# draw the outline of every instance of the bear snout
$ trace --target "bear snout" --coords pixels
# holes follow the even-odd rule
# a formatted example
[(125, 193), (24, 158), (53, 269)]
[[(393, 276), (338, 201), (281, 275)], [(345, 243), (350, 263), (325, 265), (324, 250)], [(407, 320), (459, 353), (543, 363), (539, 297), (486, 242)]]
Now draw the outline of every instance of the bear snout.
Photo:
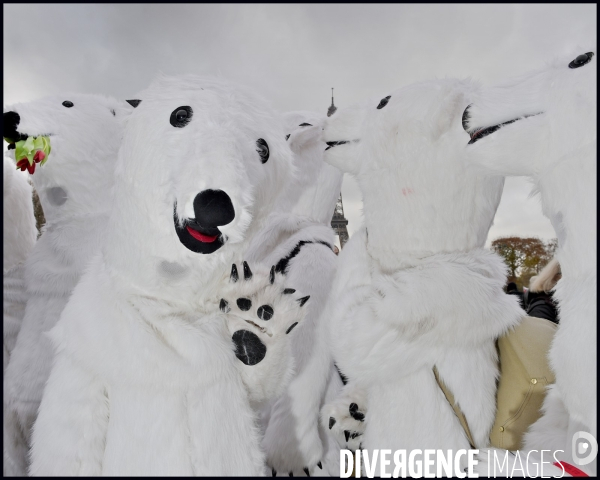
[(230, 198), (224, 191), (207, 189), (197, 194), (193, 201), (193, 205), (195, 216), (195, 221), (199, 224), (206, 228), (214, 228), (229, 224), (235, 217), (235, 211)]
[(20, 115), (16, 112), (11, 111), (3, 113), (3, 137), (16, 141), (20, 139), (15, 137), (20, 137), (17, 128), (20, 122)]

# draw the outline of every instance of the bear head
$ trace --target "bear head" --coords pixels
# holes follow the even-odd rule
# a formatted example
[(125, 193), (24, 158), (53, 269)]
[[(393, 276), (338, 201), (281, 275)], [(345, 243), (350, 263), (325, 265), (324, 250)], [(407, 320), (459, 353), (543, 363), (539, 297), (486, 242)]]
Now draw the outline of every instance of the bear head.
[(103, 254), (112, 267), (129, 276), (132, 282), (147, 289), (164, 292), (169, 285), (173, 287), (172, 299), (204, 291), (203, 286), (215, 280), (213, 274), (220, 274), (235, 257), (243, 251), (246, 243), (272, 210), (279, 192), (287, 184), (292, 171), (291, 152), (285, 140), (281, 120), (264, 100), (246, 88), (218, 79), (186, 75), (174, 77), (161, 76), (139, 95), (141, 101), (128, 121), (116, 168), (114, 206), (109, 220), (108, 237)]
[(463, 251), (483, 246), (490, 228), (502, 193), (503, 178), (479, 175), (468, 169), (464, 158), (464, 148), (468, 138), (460, 123), (461, 115), (479, 86), (468, 80), (443, 79), (414, 84), (395, 91), (379, 100), (373, 100), (338, 111), (328, 119), (324, 134), (328, 147), (325, 153), (325, 161), (356, 177), (363, 197), (363, 209), (367, 234), (367, 248), (372, 257), (377, 260), (382, 268), (396, 269), (413, 264), (414, 260), (440, 252)]
[(49, 141), (49, 153), (42, 163), (35, 163), (29, 167), (33, 184), (38, 193), (48, 225), (75, 216), (106, 214), (109, 210), (115, 163), (126, 120), (133, 109), (127, 102), (100, 95), (82, 94), (64, 94), (9, 106), (4, 109), (3, 122), (3, 136), (9, 143), (9, 151), (17, 163), (23, 159), (15, 158), (15, 143), (23, 140), (44, 137)]
[(568, 274), (576, 263), (579, 270), (588, 269), (595, 264), (596, 236), (596, 195), (597, 157), (597, 62), (594, 50), (582, 49), (558, 58), (539, 70), (499, 85), (480, 89), (463, 115), (464, 128), (472, 136), (466, 147), (467, 161), (480, 171), (495, 174), (530, 177), (534, 184), (534, 192), (540, 192), (543, 212), (551, 221), (562, 250), (569, 237), (569, 252), (560, 260)]
[(468, 149), (469, 161), (482, 166), (486, 170), (504, 175), (537, 176), (549, 168), (560, 159), (596, 141), (597, 135), (596, 121), (597, 103), (597, 68), (595, 50), (583, 53), (571, 53), (554, 60), (544, 68), (496, 86), (482, 88), (463, 114), (463, 125), (471, 137)]
[(343, 175), (339, 169), (323, 162), (323, 155), (326, 145), (322, 137), (326, 117), (313, 112), (301, 111), (287, 112), (283, 119), (286, 138), (294, 155), (293, 159), (296, 175), (292, 184), (281, 196), (278, 207), (281, 211), (307, 217), (323, 224), (329, 224), (332, 216), (335, 205), (340, 193)]

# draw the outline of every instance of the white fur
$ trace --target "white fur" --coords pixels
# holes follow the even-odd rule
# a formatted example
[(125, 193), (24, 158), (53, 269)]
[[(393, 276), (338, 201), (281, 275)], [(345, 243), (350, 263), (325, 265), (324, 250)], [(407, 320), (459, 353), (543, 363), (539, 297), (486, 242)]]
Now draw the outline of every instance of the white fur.
[(500, 257), (482, 248), (499, 202), (503, 184), (502, 177), (490, 179), (467, 170), (463, 151), (468, 138), (460, 124), (461, 115), (478, 86), (471, 82), (446, 79), (413, 85), (393, 92), (387, 105), (377, 110), (378, 100), (334, 113), (325, 130), (326, 142), (350, 141), (327, 150), (324, 159), (355, 176), (363, 194), (365, 227), (355, 234), (344, 248), (326, 314), (331, 315), (331, 337), (335, 361), (349, 380), (340, 401), (323, 410), (323, 424), (328, 425), (330, 411), (348, 417), (349, 400), (353, 400), (366, 415), (361, 444), (366, 449), (468, 448), (468, 441), (459, 422), (433, 376), (435, 365), (466, 417), (477, 447), (486, 446), (495, 411), (495, 383), (498, 373), (495, 339), (517, 323), (522, 315), (516, 301), (502, 292), (507, 270)]
[[(130, 117), (117, 161), (114, 202), (102, 248), (79, 283), (52, 334), (57, 352), (33, 434), (31, 474), (176, 475), (260, 475), (265, 471), (255, 413), (239, 371), (228, 326), (218, 308), (220, 278), (243, 253), (252, 234), (260, 230), (291, 170), (291, 155), (276, 115), (252, 92), (221, 80), (188, 76), (159, 78), (139, 96), (143, 100)], [(197, 254), (185, 248), (176, 235), (173, 213), (175, 202), (180, 223), (194, 214), (193, 198), (205, 189), (224, 190), (232, 200), (236, 218), (221, 229), (226, 244), (212, 254)], [(169, 121), (171, 113), (181, 106), (193, 107), (192, 121), (183, 128), (174, 128)], [(255, 148), (258, 137), (266, 140), (270, 148), (270, 160), (263, 165)]]
[[(31, 178), (40, 198), (46, 219), (43, 233), (27, 260), (24, 268), (27, 300), (23, 321), (9, 365), (6, 371), (5, 394), (11, 431), (9, 435), (16, 442), (29, 441), (31, 431), (49, 374), (53, 356), (52, 347), (45, 334), (55, 325), (88, 261), (98, 249), (106, 228), (117, 150), (120, 143), (124, 122), (132, 107), (125, 102), (98, 95), (69, 94), (6, 107), (5, 111), (15, 111), (20, 115), (19, 132), (32, 136), (49, 135), (52, 149), (46, 163), (38, 166)], [(25, 474), (26, 458), (20, 454), (13, 461), (20, 466), (20, 473)], [(62, 104), (66, 99), (74, 103), (73, 108), (66, 108)]]
[[(23, 319), (27, 298), (23, 276), (23, 266), (26, 259), (33, 248), (37, 237), (36, 223), (33, 208), (31, 185), (27, 181), (26, 176), (15, 169), (15, 162), (11, 159), (4, 156), (3, 192), (4, 229), (3, 292), (3, 372), (5, 372)], [(15, 425), (11, 423), (12, 419), (6, 408), (6, 401), (3, 402), (4, 424), (3, 434), (4, 442), (4, 461), (3, 474), (10, 476), (25, 472), (18, 459), (25, 459), (25, 444), (21, 438), (14, 439), (12, 435), (17, 429)]]
[(3, 226), (4, 236), (3, 245), (4, 251), (3, 264), (4, 292), (3, 349), (3, 371), (5, 371), (22, 321), (26, 298), (24, 290), (22, 266), (35, 244), (37, 236), (36, 223), (33, 208), (32, 189), (24, 174), (15, 170), (15, 162), (11, 159), (4, 156), (3, 193), (3, 209), (4, 215)]
[[(339, 450), (319, 427), (319, 412), (328, 391), (339, 389), (341, 381), (333, 365), (331, 353), (326, 341), (328, 318), (322, 315), (337, 265), (337, 258), (330, 248), (320, 243), (334, 244), (334, 233), (330, 225), (333, 212), (341, 187), (342, 175), (340, 170), (323, 162), (323, 152), (326, 146), (321, 138), (326, 116), (308, 112), (289, 112), (284, 117), (284, 126), (288, 143), (293, 151), (296, 174), (294, 181), (278, 198), (275, 212), (270, 216), (265, 228), (256, 235), (246, 255), (248, 259), (272, 266), (288, 255), (302, 241), (314, 242), (303, 246), (299, 254), (290, 261), (285, 284), (310, 297), (303, 329), (297, 332), (293, 346), (296, 374), (286, 390), (264, 413), (265, 434), (263, 443), (267, 456), (267, 464), (280, 475), (305, 475), (303, 469), (307, 468), (311, 474), (321, 475), (327, 472), (333, 475), (339, 475)], [(325, 470), (316, 466), (319, 461)]]
[[(590, 63), (576, 69), (568, 69), (569, 62), (582, 53), (596, 49), (582, 49), (557, 59), (538, 71), (502, 85), (482, 90), (480, 98), (476, 98), (470, 110), (469, 128), (473, 129), (537, 113), (542, 114), (519, 120), (467, 147), (469, 160), (480, 169), (497, 174), (530, 176), (541, 197), (543, 211), (555, 228), (559, 243), (556, 257), (563, 275), (556, 285), (554, 297), (558, 302), (560, 323), (549, 353), (550, 363), (556, 375), (556, 389), (552, 395), (560, 395), (560, 401), (547, 401), (545, 416), (555, 418), (567, 413), (564, 425), (578, 425), (595, 436), (597, 432), (596, 326), (597, 316), (596, 237), (597, 135), (596, 117), (597, 109), (597, 56), (593, 57)], [(553, 443), (551, 438), (544, 440), (548, 419), (543, 417), (530, 429), (524, 449), (541, 448), (546, 441)], [(581, 468), (595, 475), (596, 462)], [(570, 449), (570, 437), (562, 449)]]

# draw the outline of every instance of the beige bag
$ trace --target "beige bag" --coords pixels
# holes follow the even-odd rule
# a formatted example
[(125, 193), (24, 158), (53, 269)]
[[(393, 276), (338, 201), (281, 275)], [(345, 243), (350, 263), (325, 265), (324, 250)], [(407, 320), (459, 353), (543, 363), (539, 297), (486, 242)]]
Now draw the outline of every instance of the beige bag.
[[(541, 415), (540, 409), (546, 394), (546, 387), (555, 381), (554, 375), (550, 369), (547, 356), (557, 325), (545, 319), (525, 316), (517, 327), (499, 339), (497, 343), (500, 361), (500, 377), (497, 392), (497, 408), (495, 421), (490, 436), (490, 446), (510, 450), (517, 450), (521, 448), (524, 433)], [(434, 375), (446, 398), (454, 410), (467, 436), (472, 448), (482, 447), (474, 444), (465, 416), (456, 403), (452, 394), (439, 376), (434, 366)]]
[(548, 353), (557, 325), (549, 320), (526, 316), (516, 328), (498, 340), (501, 373), (497, 391), (497, 409), (495, 422), (490, 435), (491, 446), (509, 450), (517, 450), (523, 447), (522, 440), (525, 432), (541, 415), (540, 410), (546, 394), (547, 387), (556, 381), (548, 361)]

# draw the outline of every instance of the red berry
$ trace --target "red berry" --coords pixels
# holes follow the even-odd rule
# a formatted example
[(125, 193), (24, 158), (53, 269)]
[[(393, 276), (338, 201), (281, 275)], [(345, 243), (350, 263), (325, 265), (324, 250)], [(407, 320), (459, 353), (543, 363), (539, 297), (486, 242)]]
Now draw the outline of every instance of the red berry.
[(29, 163), (26, 157), (17, 162), (16, 166), (22, 170), (20, 171), (25, 171)]
[(40, 150), (37, 150), (35, 154), (33, 158), (33, 159), (35, 163), (39, 163), (44, 160), (46, 156), (44, 152)]

